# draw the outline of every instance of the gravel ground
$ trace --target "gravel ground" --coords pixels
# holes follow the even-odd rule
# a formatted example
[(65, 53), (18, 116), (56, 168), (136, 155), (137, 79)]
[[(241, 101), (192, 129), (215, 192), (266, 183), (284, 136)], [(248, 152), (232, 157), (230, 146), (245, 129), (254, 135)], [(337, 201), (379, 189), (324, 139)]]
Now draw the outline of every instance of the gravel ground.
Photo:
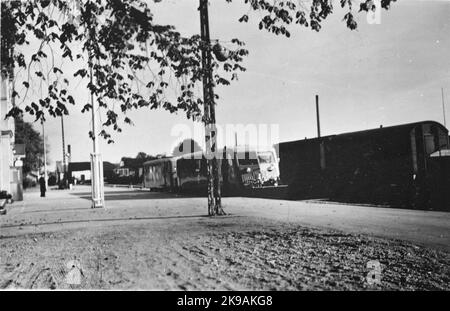
[[(170, 194), (107, 188), (107, 209), (91, 209), (89, 188), (79, 186), (75, 191), (50, 191), (44, 200), (37, 192), (26, 192), (24, 201), (14, 203), (0, 219), (0, 289), (135, 289), (186, 290), (450, 290), (449, 253), (450, 219), (448, 213), (416, 211), (246, 198), (225, 198), (224, 203), (228, 216), (212, 218), (205, 216), (205, 199), (176, 196)], [(381, 265), (380, 284), (369, 284), (366, 278), (371, 269), (367, 267), (368, 263), (375, 260)]]
[[(210, 218), (202, 217), (179, 221), (162, 220), (158, 222), (86, 228), (45, 233), (28, 234), (0, 239), (1, 254), (0, 269), (0, 288), (5, 289), (25, 288), (30, 289), (150, 289), (173, 290), (399, 290), (450, 290), (449, 254), (443, 250), (427, 248), (396, 240), (377, 238), (366, 235), (349, 234), (339, 231), (284, 224), (260, 218), (230, 217)], [(370, 260), (378, 260), (381, 265), (381, 284), (369, 285), (365, 277), (369, 271), (366, 265)], [(71, 285), (65, 280), (74, 263), (79, 263), (81, 274), (80, 285)]]

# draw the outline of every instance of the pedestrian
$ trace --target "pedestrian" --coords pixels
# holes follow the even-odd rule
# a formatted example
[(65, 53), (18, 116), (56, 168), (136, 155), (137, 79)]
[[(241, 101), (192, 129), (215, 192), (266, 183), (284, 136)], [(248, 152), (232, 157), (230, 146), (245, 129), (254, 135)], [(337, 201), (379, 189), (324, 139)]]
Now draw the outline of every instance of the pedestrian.
[(41, 195), (39, 196), (44, 197), (45, 197), (46, 188), (46, 184), (45, 179), (43, 175), (42, 174), (39, 180), (40, 188)]

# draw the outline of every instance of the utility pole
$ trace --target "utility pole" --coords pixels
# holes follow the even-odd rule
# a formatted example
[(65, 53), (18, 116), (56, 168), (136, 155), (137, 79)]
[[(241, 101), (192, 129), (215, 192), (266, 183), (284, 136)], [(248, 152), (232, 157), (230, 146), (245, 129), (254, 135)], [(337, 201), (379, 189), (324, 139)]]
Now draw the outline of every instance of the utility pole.
[(319, 95), (317, 95), (315, 96), (316, 100), (316, 110), (317, 126), (318, 136), (320, 139), (321, 135), (320, 122), (319, 103)]
[[(441, 89), (442, 104), (443, 114), (444, 125), (447, 129), (446, 118), (446, 114), (444, 98), (444, 90), (442, 87)], [(448, 135), (447, 140), (447, 144), (450, 149), (450, 138)]]
[(62, 161), (63, 171), (63, 179), (64, 187), (65, 189), (66, 171), (66, 160), (65, 145), (64, 128), (64, 122), (63, 115), (61, 115), (61, 119), (62, 137), (62, 143), (63, 157)]
[(199, 8), (200, 14), (201, 37), (203, 80), (204, 111), (205, 135), (207, 164), (208, 194), (208, 214), (211, 216), (225, 214), (221, 206), (221, 201), (220, 180), (218, 168), (218, 162), (216, 157), (217, 153), (217, 132), (215, 116), (215, 109), (213, 83), (212, 66), (211, 46), (209, 28), (208, 5), (208, 0), (199, 0), (200, 4)]
[[(325, 151), (324, 142), (320, 140), (319, 144), (320, 162), (320, 166), (323, 171), (326, 167), (325, 155)], [(319, 102), (319, 95), (317, 95), (315, 96), (316, 102), (316, 112), (317, 124), (318, 138), (322, 137), (321, 136), (320, 121)]]
[(443, 115), (444, 122), (444, 126), (447, 127), (446, 120), (446, 112), (445, 108), (444, 95), (444, 90), (445, 89), (441, 88), (442, 103)]
[[(96, 107), (94, 98), (91, 92), (92, 118), (92, 130), (93, 148), (93, 152), (91, 155), (91, 175), (92, 197), (92, 208), (99, 208), (104, 207), (103, 170), (103, 166), (102, 159), (101, 155), (99, 151), (97, 132), (97, 126)], [(91, 81), (92, 79), (92, 67), (91, 69)]]
[(41, 121), (42, 127), (43, 144), (43, 148), (44, 156), (43, 154), (44, 160), (44, 172), (45, 186), (47, 190), (48, 188), (48, 181), (47, 166), (46, 161), (47, 163), (46, 154), (46, 143), (45, 130), (45, 126), (43, 121)]
[[(98, 126), (97, 124), (98, 122), (96, 113), (97, 111), (97, 107), (93, 92), (91, 89), (91, 95), (92, 125), (93, 152), (91, 155), (91, 176), (92, 198), (92, 208), (100, 208), (105, 206), (104, 201), (104, 191), (103, 168), (103, 163), (101, 154), (99, 150), (97, 130)], [(90, 80), (91, 86), (93, 83), (93, 59), (92, 52), (89, 52), (89, 62)], [(94, 28), (89, 28), (89, 36), (91, 40), (95, 37)]]
[[(104, 192), (103, 169), (103, 163), (98, 144), (97, 126), (98, 122), (96, 114), (97, 109), (96, 102), (94, 99), (94, 95), (92, 90), (90, 90), (91, 94), (91, 99), (90, 97), (92, 114), (92, 129), (93, 151), (91, 154), (91, 177), (92, 203), (91, 207), (94, 208), (104, 207)], [(87, 33), (89, 42), (95, 40), (95, 29), (96, 25), (95, 16), (92, 11), (90, 12), (86, 12), (90, 19), (88, 25), (90, 26)], [(92, 86), (93, 80), (93, 63), (94, 59), (92, 51), (88, 51), (88, 62), (90, 78), (90, 83)], [(81, 14), (79, 5), (75, 5), (74, 10), (75, 11), (72, 22), (75, 27), (79, 26)]]
[(70, 165), (71, 161), (71, 146), (72, 145), (68, 144), (67, 149), (67, 155), (68, 161), (68, 165)]

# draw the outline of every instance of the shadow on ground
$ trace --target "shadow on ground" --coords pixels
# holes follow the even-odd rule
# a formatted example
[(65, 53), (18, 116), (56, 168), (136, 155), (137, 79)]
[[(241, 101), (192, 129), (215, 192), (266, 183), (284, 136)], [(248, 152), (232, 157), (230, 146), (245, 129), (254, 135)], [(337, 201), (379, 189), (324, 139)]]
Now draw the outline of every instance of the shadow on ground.
[[(81, 219), (62, 221), (61, 220), (49, 222), (34, 223), (7, 225), (2, 226), (2, 228), (20, 228), (41, 225), (39, 226), (46, 225), (55, 225), (68, 224), (79, 223), (112, 222), (122, 221), (137, 220), (153, 220), (176, 219), (204, 218), (212, 218), (205, 214), (200, 214), (198, 215), (184, 215), (162, 216), (136, 217), (132, 216), (131, 217), (113, 218), (85, 219)], [(231, 215), (221, 216), (221, 219), (230, 218), (242, 217), (243, 216)]]
[[(136, 191), (129, 191), (105, 191), (105, 200), (108, 201), (131, 200), (152, 200), (169, 199), (173, 199), (194, 198), (200, 198), (207, 197), (198, 195), (177, 194), (165, 192)], [(75, 192), (70, 194), (86, 200), (91, 200), (91, 192)]]

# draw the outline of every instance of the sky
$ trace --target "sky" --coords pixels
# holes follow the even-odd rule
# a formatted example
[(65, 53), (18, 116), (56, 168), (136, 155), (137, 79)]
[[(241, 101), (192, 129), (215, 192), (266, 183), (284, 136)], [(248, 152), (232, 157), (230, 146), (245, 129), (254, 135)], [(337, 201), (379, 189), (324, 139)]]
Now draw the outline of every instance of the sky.
[[(226, 124), (237, 124), (255, 126), (274, 124), (271, 139), (284, 142), (317, 136), (315, 102), (315, 94), (320, 96), (321, 135), (329, 135), (426, 120), (444, 122), (441, 92), (442, 87), (446, 101), (446, 119), (450, 123), (450, 1), (426, 0), (401, 0), (393, 4), (389, 11), (382, 10), (380, 24), (368, 24), (364, 13), (358, 15), (358, 30), (350, 31), (342, 20), (344, 13), (336, 2), (335, 11), (323, 25), (319, 33), (300, 27), (291, 28), (291, 38), (279, 37), (257, 29), (258, 13), (250, 13), (250, 23), (238, 23), (238, 18), (248, 12), (248, 7), (236, 0), (229, 4), (224, 0), (212, 0), (209, 7), (211, 38), (226, 42), (236, 37), (245, 42), (249, 53), (243, 64), (247, 71), (239, 75), (239, 80), (226, 87), (215, 89), (220, 96), (216, 111), (217, 123), (225, 128)], [(115, 143), (109, 145), (102, 141), (100, 147), (104, 160), (116, 163), (124, 156), (134, 156), (141, 151), (151, 154), (170, 154), (174, 147), (184, 136), (177, 131), (184, 126), (193, 129), (193, 122), (186, 120), (184, 113), (174, 114), (144, 108), (129, 114), (135, 126), (123, 126), (123, 133), (113, 133)], [(182, 34), (191, 35), (199, 32), (198, 0), (165, 0), (155, 6), (153, 10), (155, 21), (165, 24), (173, 24)], [(72, 161), (88, 161), (93, 146), (88, 136), (91, 114), (80, 114), (81, 108), (71, 108), (70, 115), (64, 118), (66, 144), (70, 144), (72, 149)], [(50, 147), (50, 158), (53, 162), (62, 159), (61, 120), (49, 118), (45, 125), (47, 141)], [(77, 86), (75, 100), (87, 102), (88, 91), (83, 87)], [(234, 135), (222, 139), (222, 143), (234, 144)], [(245, 141), (245, 135), (241, 132), (236, 135), (239, 144)], [(202, 134), (198, 132), (194, 138), (202, 142)]]

